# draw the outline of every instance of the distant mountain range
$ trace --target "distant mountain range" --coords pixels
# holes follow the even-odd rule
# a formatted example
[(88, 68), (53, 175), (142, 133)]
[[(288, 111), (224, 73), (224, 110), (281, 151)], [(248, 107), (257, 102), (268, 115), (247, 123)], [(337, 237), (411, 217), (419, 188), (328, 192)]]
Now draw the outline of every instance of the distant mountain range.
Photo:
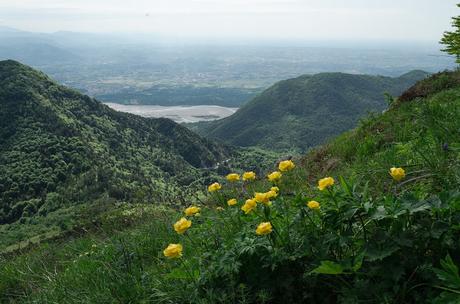
[(202, 168), (215, 167), (218, 162), (228, 158), (228, 150), (210, 142), (168, 119), (148, 119), (129, 114), (117, 112), (97, 101), (56, 83), (44, 74), (17, 62), (9, 60), (0, 62), (0, 224), (11, 223), (37, 214), (44, 215), (57, 209), (74, 204), (104, 200), (128, 201), (175, 202), (178, 191), (185, 193), (183, 187), (200, 180), (208, 183), (209, 171)]
[(306, 75), (291, 79), (281, 81), (269, 88), (242, 107), (234, 114), (224, 119), (211, 122), (202, 122), (190, 125), (193, 130), (212, 139), (217, 139), (236, 146), (257, 146), (282, 151), (304, 151), (356, 126), (358, 120), (370, 112), (384, 110), (387, 106), (384, 96), (386, 92), (394, 96), (398, 96), (417, 81), (426, 77), (429, 73), (417, 70), (395, 78), (379, 76), (361, 75), (338, 73), (322, 73), (310, 76)]

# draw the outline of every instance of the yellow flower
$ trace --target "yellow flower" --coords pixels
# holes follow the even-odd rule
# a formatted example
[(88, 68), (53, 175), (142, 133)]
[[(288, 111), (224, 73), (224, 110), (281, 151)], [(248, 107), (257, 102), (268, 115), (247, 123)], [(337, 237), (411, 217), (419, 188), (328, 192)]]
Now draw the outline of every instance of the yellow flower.
[(181, 234), (185, 233), (186, 230), (191, 227), (192, 223), (191, 221), (186, 219), (187, 218), (182, 218), (174, 224), (174, 229), (177, 233)]
[(256, 176), (256, 174), (252, 171), (248, 171), (250, 172), (245, 172), (243, 175), (243, 179), (244, 181), (248, 181), (255, 180)]
[(187, 208), (184, 211), (185, 215), (187, 216), (191, 216), (195, 215), (199, 213), (201, 209), (199, 207), (193, 206), (191, 206)]
[(169, 244), (167, 248), (163, 251), (164, 256), (171, 259), (175, 258), (179, 258), (182, 256), (182, 252), (183, 248), (181, 244)]
[(274, 191), (277, 193), (280, 191), (279, 187), (273, 186), (275, 187), (270, 187), (272, 188), (269, 190)]
[(320, 208), (320, 204), (316, 201), (312, 201), (314, 200), (310, 201), (307, 204), (308, 208), (315, 210), (321, 209)]
[(221, 185), (218, 183), (216, 182), (208, 186), (208, 192), (213, 192), (217, 191), (221, 189)]
[(405, 170), (402, 168), (396, 168), (394, 167), (390, 169), (390, 174), (393, 178), (395, 180), (399, 182), (400, 181), (405, 178)]
[(335, 182), (333, 178), (331, 177), (325, 177), (327, 178), (320, 179), (318, 183), (318, 189), (322, 191), (327, 188), (333, 186)]
[(240, 179), (240, 175), (235, 173), (230, 173), (232, 174), (228, 174), (226, 177), (226, 179), (230, 182), (235, 182), (239, 180)]
[(220, 207), (216, 207), (216, 210), (219, 211), (224, 211), (224, 208), (219, 206)]
[(291, 160), (285, 160), (280, 162), (278, 167), (280, 171), (285, 172), (285, 171), (289, 171), (293, 169), (294, 169), (295, 165)]
[(263, 222), (259, 224), (256, 230), (256, 234), (261, 235), (266, 235), (271, 233), (272, 231), (272, 226), (270, 222)]
[(227, 205), (229, 206), (233, 206), (237, 204), (237, 200), (235, 199), (231, 199), (227, 201)]
[(274, 198), (275, 198), (279, 195), (278, 194), (276, 191), (272, 190), (271, 190), (267, 192), (266, 195), (269, 199)]
[(254, 198), (257, 203), (268, 203), (270, 199), (269, 195), (266, 193), (255, 193), (255, 194)]
[(281, 172), (277, 171), (271, 173), (267, 176), (269, 180), (269, 181), (274, 182), (279, 181), (282, 176)]
[(242, 210), (247, 214), (254, 210), (257, 206), (257, 202), (253, 199), (247, 199), (245, 203), (241, 208), (241, 210)]

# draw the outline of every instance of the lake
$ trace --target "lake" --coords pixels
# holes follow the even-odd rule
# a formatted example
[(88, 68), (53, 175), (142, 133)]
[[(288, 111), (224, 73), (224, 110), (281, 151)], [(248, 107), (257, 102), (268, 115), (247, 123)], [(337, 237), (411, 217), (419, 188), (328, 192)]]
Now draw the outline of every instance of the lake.
[(157, 118), (162, 117), (171, 119), (179, 123), (186, 123), (202, 121), (207, 121), (219, 119), (232, 115), (239, 108), (233, 108), (210, 105), (188, 106), (169, 106), (147, 105), (126, 105), (114, 103), (104, 103), (108, 106), (117, 111), (130, 113), (145, 117), (150, 117)]

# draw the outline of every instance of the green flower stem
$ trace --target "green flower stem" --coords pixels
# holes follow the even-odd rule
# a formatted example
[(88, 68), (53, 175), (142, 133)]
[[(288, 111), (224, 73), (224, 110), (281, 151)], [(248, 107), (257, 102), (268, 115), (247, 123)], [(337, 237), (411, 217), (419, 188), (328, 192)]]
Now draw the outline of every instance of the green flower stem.
[(189, 268), (184, 261), (182, 257), (179, 260), (186, 272), (189, 277), (193, 282), (195, 286), (197, 289), (199, 288), (198, 283)]
[(329, 186), (327, 189), (330, 199), (331, 198), (335, 205), (336, 210), (339, 211), (339, 204), (335, 196), (335, 194), (330, 188)]
[(366, 244), (368, 242), (367, 235), (367, 230), (366, 230), (364, 221), (361, 215), (358, 215), (358, 217), (360, 221), (362, 228), (363, 233), (363, 237)]

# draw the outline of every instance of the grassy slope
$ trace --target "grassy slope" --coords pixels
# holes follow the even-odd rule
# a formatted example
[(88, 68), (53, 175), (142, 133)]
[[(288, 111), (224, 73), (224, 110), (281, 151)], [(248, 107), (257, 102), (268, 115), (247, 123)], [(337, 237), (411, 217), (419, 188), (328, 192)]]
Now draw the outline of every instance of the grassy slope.
[[(420, 86), (419, 93), (428, 87), (427, 98), (402, 101), (383, 114), (363, 120), (359, 127), (312, 151), (301, 160), (302, 165), (290, 174), (286, 174), (280, 186), (282, 195), (273, 208), (281, 213), (288, 207), (316, 198), (323, 204), (322, 211), (322, 227), (306, 225), (307, 231), (297, 235), (299, 227), (292, 225), (292, 235), (308, 241), (298, 251), (282, 247), (273, 252), (266, 238), (255, 237), (253, 230), (259, 221), (256, 216), (244, 217), (239, 225), (228, 225), (227, 218), (236, 219), (237, 209), (228, 208), (223, 214), (206, 208), (201, 218), (195, 219), (189, 238), (178, 236), (170, 226), (180, 215), (160, 211), (147, 214), (148, 223), (117, 232), (108, 227), (97, 234), (61, 244), (43, 245), (27, 254), (7, 258), (0, 269), (0, 293), (4, 302), (58, 303), (64, 299), (68, 303), (138, 302), (171, 303), (185, 302), (196, 303), (263, 303), (293, 303), (307, 301), (314, 303), (356, 303), (362, 301), (374, 303), (432, 302), (442, 291), (434, 287), (444, 284), (436, 276), (432, 267), (439, 267), (439, 260), (450, 253), (458, 265), (460, 261), (458, 237), (460, 170), (460, 86), (454, 80), (459, 74), (451, 74), (444, 77), (431, 79)], [(355, 222), (357, 233), (336, 241), (345, 246), (340, 250), (347, 252), (365, 246), (364, 257), (356, 273), (333, 275), (306, 275), (324, 260), (340, 261), (336, 251), (321, 246), (332, 241), (330, 233), (341, 220)], [(316, 179), (327, 175), (342, 176), (355, 185), (352, 198), (359, 201), (365, 198), (370, 213), (362, 212), (363, 207), (355, 206), (369, 222), (367, 238), (371, 240), (364, 244), (360, 221), (346, 211), (355, 208), (354, 201), (345, 204), (342, 216), (351, 216), (345, 220), (332, 211), (330, 197), (315, 190)], [(161, 255), (162, 250), (169, 242), (181, 242), (184, 246), (184, 264), (165, 260)], [(409, 174), (404, 182), (395, 185), (388, 176), (388, 167), (404, 166)], [(445, 293), (443, 303), (453, 303), (455, 294)], [(260, 181), (253, 186), (260, 190), (268, 188), (267, 182)], [(137, 220), (129, 212), (114, 218)], [(227, 197), (235, 195), (235, 191), (230, 189), (222, 194)], [(343, 187), (337, 185), (337, 193), (343, 195)], [(282, 228), (281, 218), (273, 220)], [(199, 279), (195, 284), (190, 276)], [(265, 268), (266, 263), (275, 269)], [(381, 203), (385, 211), (378, 208)]]
[(216, 138), (228, 143), (239, 146), (259, 146), (272, 149), (302, 151), (322, 143), (327, 139), (354, 127), (359, 119), (370, 111), (380, 111), (386, 108), (384, 97), (385, 92), (395, 95), (399, 95), (418, 80), (425, 78), (427, 74), (421, 71), (413, 71), (397, 78), (363, 75), (355, 75), (340, 73), (323, 73), (310, 76), (301, 76), (297, 78), (282, 81), (274, 85), (255, 98), (231, 116), (215, 122), (198, 123), (190, 126), (194, 130), (211, 138)]

